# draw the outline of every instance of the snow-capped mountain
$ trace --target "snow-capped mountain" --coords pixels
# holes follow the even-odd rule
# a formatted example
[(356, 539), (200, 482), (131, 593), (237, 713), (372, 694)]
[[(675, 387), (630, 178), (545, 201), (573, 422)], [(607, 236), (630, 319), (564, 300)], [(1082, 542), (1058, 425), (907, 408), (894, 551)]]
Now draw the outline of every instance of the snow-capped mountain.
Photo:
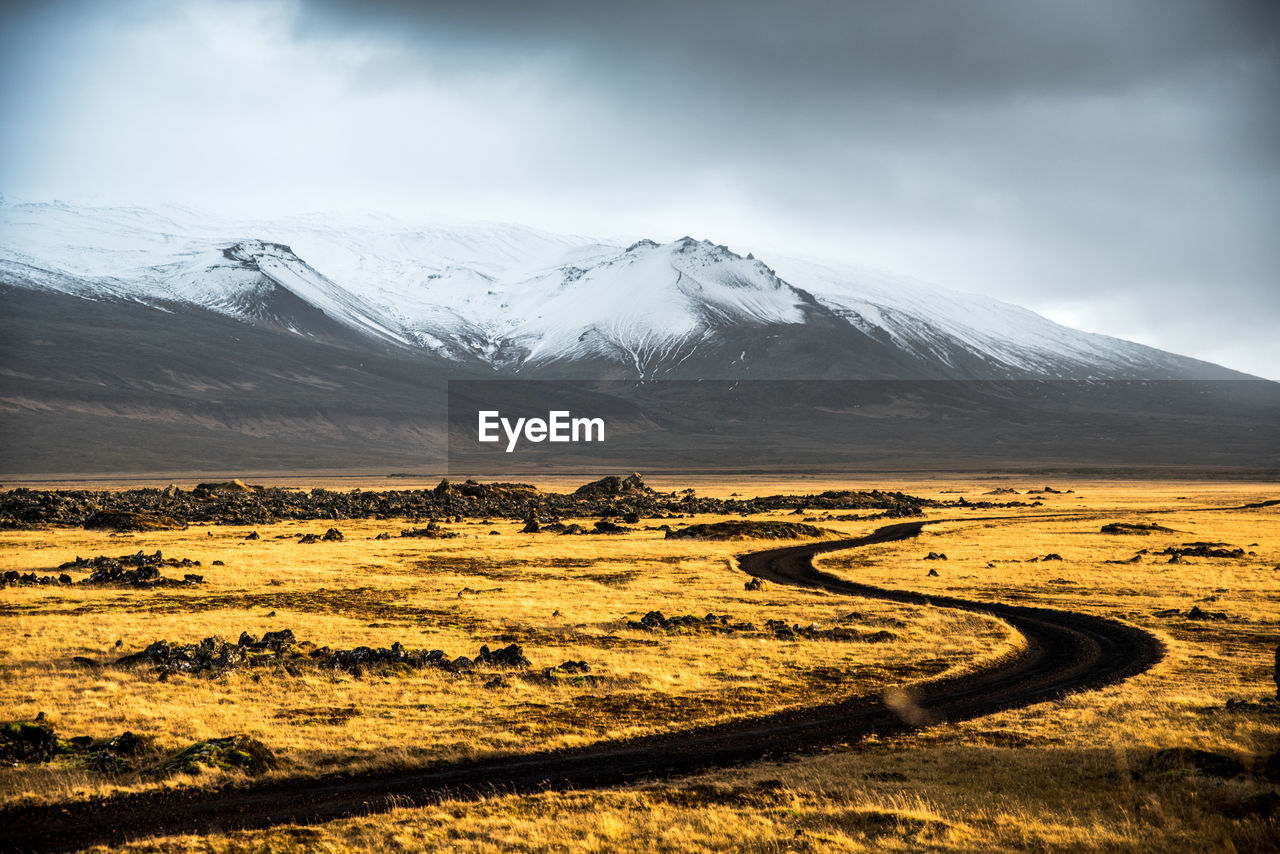
[[(1023, 309), (985, 298), (790, 258), (757, 259), (706, 241), (601, 241), (504, 225), (409, 225), (384, 217), (302, 217), (266, 222), (231, 222), (181, 210), (0, 204), (0, 473), (303, 471), (307, 470), (440, 471), (446, 459), (467, 475), (506, 471), (455, 449), (447, 413), (487, 409), (584, 411), (609, 419), (610, 441), (531, 465), (602, 470), (709, 470), (743, 466), (815, 471), (876, 467), (949, 469), (1033, 463), (1277, 468), (1280, 387), (1203, 362), (1060, 326)], [(592, 380), (585, 383), (491, 382), (511, 378)]]
[(335, 327), (357, 337), (499, 372), (527, 376), (859, 378), (1198, 378), (1240, 376), (1220, 367), (1113, 338), (1069, 329), (1021, 308), (978, 296), (782, 257), (762, 261), (691, 237), (663, 244), (644, 239), (626, 245), (503, 225), (434, 225), (415, 228), (385, 217), (305, 217), (235, 224), (180, 209), (80, 208), (56, 203), (0, 206), (0, 280), (7, 285), (97, 299), (127, 299), (158, 306), (185, 305), (305, 337), (334, 337)]

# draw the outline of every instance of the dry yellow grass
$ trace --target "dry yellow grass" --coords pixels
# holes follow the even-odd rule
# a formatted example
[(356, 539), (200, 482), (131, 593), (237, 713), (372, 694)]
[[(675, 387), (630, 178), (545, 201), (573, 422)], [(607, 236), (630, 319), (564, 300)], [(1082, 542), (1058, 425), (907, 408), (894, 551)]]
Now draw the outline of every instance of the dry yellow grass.
[[(1017, 642), (999, 623), (936, 609), (896, 606), (771, 587), (762, 594), (746, 593), (728, 558), (752, 544), (670, 542), (653, 533), (617, 538), (528, 537), (511, 525), (457, 527), (478, 537), (439, 541), (362, 539), (396, 525), (344, 522), (347, 543), (299, 547), (290, 540), (241, 541), (245, 529), (218, 528), (124, 538), (77, 533), (9, 533), (0, 538), (0, 569), (48, 567), (79, 554), (119, 554), (142, 547), (202, 559), (210, 587), (192, 592), (8, 590), (0, 593), (6, 642), (0, 698), (15, 719), (43, 710), (68, 734), (110, 735), (124, 728), (153, 731), (172, 744), (238, 730), (256, 732), (290, 761), (288, 773), (312, 773), (345, 764), (413, 763), (646, 732), (776, 708), (836, 691), (867, 692), (948, 667), (975, 667)], [(1271, 659), (1280, 632), (1280, 508), (1199, 513), (1180, 508), (1232, 505), (1280, 496), (1273, 484), (1052, 482), (1075, 493), (1042, 496), (1044, 507), (930, 512), (972, 520), (927, 527), (920, 539), (827, 556), (824, 569), (883, 586), (1079, 610), (1136, 622), (1162, 636), (1170, 653), (1158, 667), (1121, 685), (898, 738), (875, 740), (795, 761), (722, 771), (647, 787), (456, 802), (304, 828), (156, 840), (130, 847), (139, 851), (518, 851), (1273, 850), (1280, 840), (1275, 818), (1234, 814), (1240, 799), (1266, 786), (1250, 776), (1229, 781), (1144, 770), (1154, 749), (1174, 745), (1224, 751), (1250, 765), (1280, 746), (1280, 715), (1260, 708), (1226, 709), (1228, 698), (1257, 701), (1273, 693)], [(336, 646), (397, 641), (468, 655), (501, 637), (519, 637), (537, 667), (584, 657), (606, 681), (594, 687), (554, 688), (517, 682), (499, 694), (434, 672), (390, 680), (324, 676), (156, 680), (133, 672), (87, 676), (68, 667), (71, 655), (106, 655), (118, 635), (134, 650), (154, 638), (188, 639), (287, 626), (303, 637)], [(758, 623), (770, 617), (828, 625), (848, 611), (862, 611), (867, 629), (901, 618), (900, 642), (881, 645), (649, 635), (620, 627), (652, 607), (670, 613), (726, 612)], [(120, 785), (73, 770), (5, 770), (4, 798), (63, 798)], [(1257, 553), (1244, 559), (1193, 558), (1171, 565), (1148, 554), (1139, 564), (1106, 563), (1194, 540), (1227, 542)], [(1027, 496), (981, 496), (995, 486), (1038, 487), (1042, 482), (987, 480), (876, 485), (933, 497), (999, 500)], [(310, 726), (274, 717), (282, 708), (357, 705), (366, 715), (341, 726)], [(1097, 533), (1109, 521), (1155, 521), (1178, 532), (1141, 537)], [(1157, 611), (1195, 605), (1231, 616), (1220, 622), (1154, 616)], [(731, 490), (750, 493), (808, 490), (803, 483)], [(502, 591), (459, 600), (456, 591), (466, 587), (502, 587)], [(993, 517), (1055, 513), (1073, 516), (1004, 522)], [(323, 522), (280, 526), (279, 532), (324, 531)], [(875, 524), (822, 523), (853, 534)], [(948, 561), (922, 561), (929, 550), (947, 553)], [(327, 594), (288, 603), (285, 593)], [(1025, 562), (1052, 551), (1064, 561)]]
[[(198, 559), (208, 584), (200, 588), (143, 590), (23, 587), (0, 590), (0, 622), (8, 639), (0, 659), (0, 699), (9, 719), (30, 720), (42, 712), (61, 734), (109, 737), (125, 730), (149, 735), (168, 748), (243, 731), (260, 738), (286, 760), (276, 777), (372, 767), (404, 767), (497, 753), (575, 745), (708, 723), (805, 704), (816, 696), (860, 694), (977, 664), (1005, 653), (1019, 640), (996, 620), (934, 609), (859, 605), (860, 619), (841, 622), (853, 608), (839, 597), (779, 587), (748, 593), (731, 555), (752, 545), (663, 540), (661, 530), (614, 536), (523, 535), (515, 523), (453, 525), (459, 539), (371, 539), (394, 522), (341, 522), (346, 541), (298, 545), (296, 534), (325, 531), (325, 523), (289, 523), (257, 529), (262, 539), (245, 541), (249, 528), (214, 527), (128, 536), (79, 531), (11, 532), (0, 538), (0, 570), (50, 568), (75, 557), (160, 549), (168, 556)], [(482, 644), (521, 643), (536, 672), (567, 660), (586, 660), (599, 682), (588, 685), (549, 685), (515, 676), (506, 688), (486, 689), (493, 672), (460, 677), (432, 669), (394, 677), (352, 675), (307, 667), (298, 675), (256, 669), (213, 677), (180, 675), (163, 681), (147, 673), (111, 668), (94, 671), (72, 665), (75, 655), (107, 662), (159, 639), (192, 643), (212, 634), (230, 639), (288, 627), (301, 639), (336, 648), (393, 644), (473, 656)], [(877, 644), (639, 631), (625, 626), (652, 609), (675, 614), (727, 613), (761, 627), (768, 618), (828, 628), (839, 623), (869, 634), (892, 624), (897, 641)], [(0, 799), (56, 800), (167, 784), (52, 765), (0, 770)], [(323, 723), (324, 709), (356, 709), (360, 716), (343, 723)], [(957, 642), (939, 650), (937, 636), (954, 636)]]

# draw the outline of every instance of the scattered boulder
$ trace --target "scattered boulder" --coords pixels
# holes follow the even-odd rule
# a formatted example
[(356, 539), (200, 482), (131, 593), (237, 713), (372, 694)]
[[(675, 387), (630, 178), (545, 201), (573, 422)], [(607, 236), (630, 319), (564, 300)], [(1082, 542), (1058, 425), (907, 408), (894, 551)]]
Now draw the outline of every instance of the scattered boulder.
[(341, 541), (345, 540), (342, 532), (336, 528), (330, 527), (321, 538), (322, 541), (330, 542)]
[(60, 752), (59, 741), (53, 728), (44, 724), (29, 722), (6, 723), (0, 729), (0, 762), (29, 764), (48, 761)]
[(506, 647), (491, 652), (487, 645), (483, 646), (473, 662), (478, 666), (488, 666), (510, 668), (525, 668), (530, 666), (531, 662), (524, 656), (522, 647), (513, 643)]
[(179, 774), (197, 774), (206, 769), (238, 770), (250, 775), (260, 774), (277, 766), (278, 761), (275, 755), (265, 744), (247, 735), (239, 734), (231, 736), (200, 741), (184, 749), (145, 773), (149, 777), (160, 779)]
[(939, 577), (939, 574), (936, 569), (931, 568), (927, 573), (927, 577)]
[(1189, 620), (1202, 621), (1226, 621), (1231, 618), (1224, 612), (1217, 612), (1205, 610), (1194, 604), (1191, 609), (1184, 613), (1180, 609), (1174, 608), (1165, 609), (1154, 612), (1153, 616), (1163, 618), (1184, 617)]
[(215, 637), (206, 638), (197, 644), (177, 644), (162, 640), (154, 642), (143, 650), (117, 659), (114, 665), (122, 667), (146, 667), (163, 679), (177, 673), (196, 674), (215, 674), (248, 667), (277, 666), (294, 676), (305, 666), (316, 666), (362, 676), (371, 670), (386, 674), (402, 674), (414, 670), (432, 668), (454, 673), (471, 670), (478, 666), (510, 668), (526, 668), (532, 665), (517, 643), (493, 651), (484, 645), (474, 659), (463, 657), (452, 660), (441, 650), (408, 650), (398, 641), (389, 648), (366, 646), (335, 650), (298, 639), (292, 630), (288, 628), (265, 633), (260, 639), (248, 632), (243, 632), (234, 644)]
[(1227, 545), (1223, 543), (1201, 542), (1194, 542), (1175, 547), (1169, 547), (1158, 553), (1171, 556), (1170, 563), (1175, 562), (1172, 557), (1230, 558), (1243, 558), (1247, 556), (1244, 549)]
[(572, 684), (592, 684), (598, 682), (599, 678), (589, 674), (591, 667), (584, 661), (567, 660), (558, 666), (544, 668), (540, 675), (541, 681), (553, 684), (567, 681)]
[(924, 560), (934, 560), (932, 561), (940, 560), (944, 561), (948, 559), (944, 553), (940, 553), (931, 551), (925, 556)]
[(598, 500), (633, 494), (652, 494), (653, 490), (643, 483), (642, 476), (638, 473), (634, 473), (624, 478), (611, 475), (581, 486), (572, 493), (574, 497)]
[(98, 739), (88, 736), (77, 736), (64, 740), (59, 738), (51, 726), (41, 723), (38, 718), (36, 722), (21, 722), (6, 724), (0, 728), (0, 762), (12, 764), (39, 764), (60, 757), (78, 760), (91, 769), (105, 773), (119, 773), (130, 770), (132, 766), (130, 760), (151, 748), (152, 740), (127, 731), (109, 739)]
[(251, 541), (261, 539), (257, 531), (252, 531), (243, 539)]
[(1204, 610), (1197, 605), (1189, 610), (1186, 615), (1187, 619), (1193, 620), (1214, 621), (1225, 621), (1229, 619), (1228, 615), (1224, 612), (1216, 612)]
[(436, 521), (430, 521), (426, 527), (419, 527), (402, 529), (400, 533), (400, 538), (416, 538), (439, 539), (453, 538), (459, 536), (454, 532), (440, 528)]
[(603, 534), (624, 534), (629, 532), (633, 529), (605, 520), (600, 520), (594, 523), (595, 532)]
[[(201, 562), (188, 559), (166, 559), (158, 549), (153, 555), (140, 551), (136, 554), (111, 557), (102, 555), (88, 559), (80, 558), (62, 564), (57, 568), (91, 572), (89, 576), (77, 583), (82, 586), (118, 586), (144, 588), (193, 586), (203, 583), (203, 576), (187, 573), (181, 581), (163, 576), (160, 571), (162, 567), (198, 567)], [(12, 585), (70, 585), (74, 582), (69, 574), (39, 576), (34, 573), (19, 574), (15, 570), (0, 574), (0, 588)]]
[(768, 619), (761, 630), (749, 622), (736, 622), (731, 615), (710, 613), (702, 617), (691, 614), (667, 617), (659, 611), (650, 611), (639, 620), (629, 620), (626, 625), (633, 630), (652, 631), (662, 631), (681, 634), (732, 634), (761, 631), (780, 640), (814, 640), (880, 642), (897, 638), (887, 631), (866, 634), (850, 628), (840, 626), (824, 629), (816, 623), (804, 625), (780, 619)]
[(1116, 535), (1135, 535), (1148, 536), (1154, 532), (1167, 533), (1173, 533), (1175, 530), (1153, 523), (1126, 523), (1114, 522), (1103, 525), (1100, 529), (1100, 533)]
[(745, 590), (751, 592), (759, 591), (764, 589), (765, 583), (763, 579), (757, 577), (753, 577), (744, 584)]

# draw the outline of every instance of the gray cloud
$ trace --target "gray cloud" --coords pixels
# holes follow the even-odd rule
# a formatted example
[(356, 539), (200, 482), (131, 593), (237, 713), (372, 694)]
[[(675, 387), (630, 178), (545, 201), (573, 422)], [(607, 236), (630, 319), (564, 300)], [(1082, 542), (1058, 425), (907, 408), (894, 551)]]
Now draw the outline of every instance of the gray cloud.
[(370, 207), (523, 221), (552, 228), (667, 238), (690, 232), (756, 252), (787, 251), (845, 259), (1015, 301), (1064, 320), (1280, 379), (1278, 244), (1271, 235), (1280, 210), (1280, 6), (1272, 2), (1077, 0), (1054, 2), (645, 2), (271, 2), (183, 5), (141, 0), (131, 3), (67, 3), (8, 13), (0, 109), (14, 133), (0, 143), (0, 187), (35, 194), (165, 197), (256, 214), (276, 206)]

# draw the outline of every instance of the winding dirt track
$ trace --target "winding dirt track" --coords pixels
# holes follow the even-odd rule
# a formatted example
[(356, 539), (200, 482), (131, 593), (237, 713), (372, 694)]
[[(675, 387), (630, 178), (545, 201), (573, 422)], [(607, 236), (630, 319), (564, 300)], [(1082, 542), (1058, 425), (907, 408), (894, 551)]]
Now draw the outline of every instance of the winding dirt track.
[(814, 569), (811, 558), (816, 554), (915, 537), (927, 522), (917, 521), (887, 525), (864, 537), (807, 544), (743, 555), (739, 563), (745, 572), (777, 583), (823, 589), (833, 593), (989, 613), (1001, 618), (1027, 638), (1025, 651), (987, 670), (923, 684), (892, 708), (876, 697), (853, 698), (737, 722), (645, 738), (600, 743), (588, 747), (469, 762), (417, 771), (383, 772), (208, 791), (146, 793), (78, 803), (23, 808), (0, 812), (0, 848), (6, 851), (55, 852), (152, 836), (265, 827), (285, 823), (308, 824), (452, 798), (470, 798), (494, 793), (611, 786), (748, 762), (849, 741), (874, 733), (897, 733), (938, 722), (968, 719), (1118, 682), (1148, 669), (1163, 657), (1163, 647), (1155, 637), (1137, 628), (1101, 618), (1057, 610), (986, 603), (879, 588), (848, 582)]

